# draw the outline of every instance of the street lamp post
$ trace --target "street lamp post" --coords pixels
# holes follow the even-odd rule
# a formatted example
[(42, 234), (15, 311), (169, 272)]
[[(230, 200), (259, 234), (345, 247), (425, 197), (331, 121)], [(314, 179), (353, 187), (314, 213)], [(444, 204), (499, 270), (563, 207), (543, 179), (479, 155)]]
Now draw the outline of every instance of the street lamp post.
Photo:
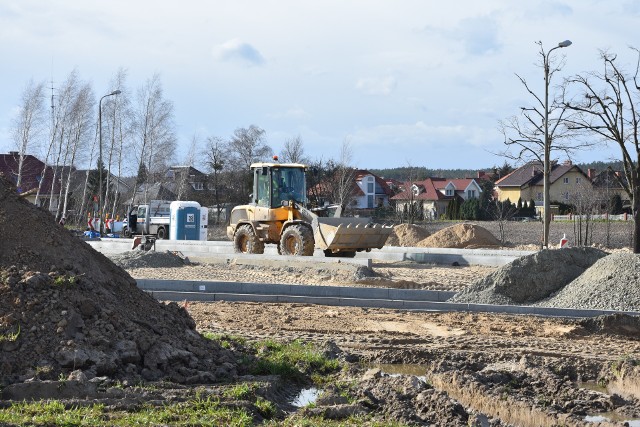
[(549, 110), (549, 80), (550, 76), (549, 63), (549, 59), (550, 55), (555, 49), (569, 47), (572, 43), (569, 39), (561, 42), (555, 47), (549, 50), (545, 56), (543, 53), (543, 61), (545, 82), (544, 129), (544, 147), (543, 170), (543, 209), (544, 213), (543, 228), (543, 247), (547, 249), (548, 245), (549, 227), (551, 218), (550, 207), (550, 164), (551, 142), (549, 138), (549, 126), (548, 122)]
[(99, 174), (98, 205), (100, 221), (99, 230), (101, 237), (103, 233), (103, 214), (102, 210), (103, 196), (102, 186), (103, 182), (102, 173), (103, 167), (102, 160), (102, 121), (101, 106), (102, 100), (106, 97), (120, 94), (122, 92), (120, 90), (116, 90), (112, 92), (101, 97), (99, 101), (99, 155), (98, 164)]

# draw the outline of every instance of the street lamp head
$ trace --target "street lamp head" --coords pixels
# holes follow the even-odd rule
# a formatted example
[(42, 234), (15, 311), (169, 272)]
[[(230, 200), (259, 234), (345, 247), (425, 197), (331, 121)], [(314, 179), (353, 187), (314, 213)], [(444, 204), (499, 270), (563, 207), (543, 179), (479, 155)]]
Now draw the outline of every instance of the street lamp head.
[[(121, 90), (116, 90), (111, 93), (108, 95), (117, 95), (121, 93)], [(571, 43), (570, 41), (569, 44)]]
[(558, 42), (558, 47), (563, 48), (570, 46), (573, 43), (569, 40), (566, 40), (559, 43)]

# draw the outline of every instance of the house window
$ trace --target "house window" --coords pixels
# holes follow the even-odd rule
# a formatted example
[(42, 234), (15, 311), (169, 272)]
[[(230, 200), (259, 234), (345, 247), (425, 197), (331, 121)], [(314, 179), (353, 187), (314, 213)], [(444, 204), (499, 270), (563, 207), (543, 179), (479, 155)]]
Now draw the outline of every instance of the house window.
[(538, 192), (536, 197), (538, 201), (542, 201), (543, 199), (543, 194), (542, 192)]
[(577, 177), (576, 180), (576, 184), (580, 184), (582, 179), (580, 178), (582, 177)]
[(569, 192), (564, 192), (563, 195), (564, 200), (569, 200)]
[(565, 184), (569, 184), (569, 179), (570, 178), (567, 177), (563, 178), (564, 185)]
[(453, 190), (451, 189), (446, 189), (446, 196), (453, 196)]
[(470, 199), (476, 198), (476, 191), (474, 190), (468, 190), (467, 193), (467, 198)]
[(201, 182), (195, 182), (191, 184), (193, 185), (194, 190), (203, 190), (203, 183)]
[(369, 208), (373, 208), (374, 206), (374, 195), (368, 195), (367, 198), (367, 207)]

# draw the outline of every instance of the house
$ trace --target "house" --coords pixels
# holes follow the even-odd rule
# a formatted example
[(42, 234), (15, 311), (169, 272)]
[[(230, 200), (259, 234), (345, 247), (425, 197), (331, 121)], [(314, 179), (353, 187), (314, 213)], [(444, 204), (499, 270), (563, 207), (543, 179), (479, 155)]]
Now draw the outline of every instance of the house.
[[(532, 161), (516, 169), (496, 182), (495, 184), (499, 201), (504, 201), (508, 199), (514, 204), (520, 199), (524, 202), (534, 200), (537, 212), (542, 213), (544, 200), (543, 191), (544, 187), (543, 170), (543, 163), (538, 161)], [(564, 163), (551, 162), (549, 180), (550, 200), (567, 204), (571, 204), (579, 193), (592, 186), (590, 178), (577, 166), (566, 160)]]
[(422, 181), (403, 183), (401, 192), (390, 199), (396, 203), (396, 210), (401, 211), (408, 209), (413, 203), (424, 214), (425, 218), (429, 218), (433, 219), (438, 218), (446, 212), (447, 207), (452, 200), (457, 197), (462, 201), (480, 197), (482, 190), (475, 178), (469, 178), (451, 179), (430, 177)]
[[(55, 183), (53, 181), (54, 173), (53, 168), (47, 165), (34, 156), (26, 154), (24, 157), (21, 176), (21, 185), (17, 190), (19, 194), (30, 202), (35, 204), (39, 185), (40, 189), (37, 204), (40, 207), (47, 207), (51, 204), (51, 208), (54, 212), (58, 208), (60, 189), (59, 173)], [(18, 179), (20, 156), (18, 152), (11, 152), (7, 154), (0, 154), (0, 173), (12, 182), (17, 185)]]
[[(393, 196), (393, 192), (384, 179), (366, 170), (362, 170), (354, 169), (353, 171), (349, 171), (348, 176), (350, 188), (346, 188), (350, 192), (346, 206), (350, 209), (372, 209), (380, 207), (388, 207), (390, 198)], [(308, 188), (308, 199), (313, 201), (313, 204), (319, 206), (331, 204), (339, 202), (338, 198), (339, 186), (331, 179), (326, 179)]]
[(622, 208), (624, 211), (631, 212), (631, 203), (630, 198), (623, 185), (627, 182), (626, 176), (620, 172), (607, 169), (598, 173), (593, 169), (588, 169), (587, 174), (592, 181), (594, 189), (599, 193), (605, 205), (610, 203), (614, 196), (619, 196), (622, 203)]
[(208, 184), (208, 175), (191, 166), (170, 166), (166, 173), (166, 187), (175, 194), (177, 200), (190, 200), (199, 202), (203, 206), (211, 204), (213, 197), (213, 189), (209, 189)]
[(389, 206), (389, 201), (393, 194), (392, 190), (382, 178), (366, 170), (356, 170), (354, 179), (357, 190), (354, 186), (354, 197), (352, 201), (352, 208), (359, 209), (370, 209)]

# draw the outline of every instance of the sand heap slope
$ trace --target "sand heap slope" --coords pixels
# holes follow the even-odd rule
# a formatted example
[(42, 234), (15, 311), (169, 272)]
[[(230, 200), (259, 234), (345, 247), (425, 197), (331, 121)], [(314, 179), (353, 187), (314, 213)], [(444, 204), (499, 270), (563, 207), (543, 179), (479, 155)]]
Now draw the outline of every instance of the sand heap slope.
[(135, 282), (128, 274), (105, 257), (55, 223), (52, 216), (17, 196), (15, 186), (0, 176), (0, 386), (32, 378), (55, 379), (79, 369), (88, 377), (107, 376), (118, 379), (143, 380), (166, 379), (182, 383), (207, 382), (231, 378), (236, 375), (235, 355), (199, 335), (195, 330), (195, 323), (184, 309), (175, 304), (162, 304), (136, 287)]
[(640, 311), (640, 255), (631, 253), (614, 253), (599, 260), (581, 275), (549, 298), (539, 302), (538, 306), (594, 309), (602, 309), (626, 311)]
[(416, 247), (453, 248), (484, 248), (499, 247), (501, 242), (490, 232), (484, 228), (474, 224), (464, 223), (448, 227), (437, 232), (423, 240), (417, 243)]
[(388, 238), (385, 245), (388, 246), (414, 247), (422, 240), (429, 237), (430, 233), (422, 227), (412, 224), (401, 224), (394, 226), (392, 232)]
[(521, 257), (495, 271), (454, 296), (450, 301), (464, 303), (525, 305), (531, 304), (548, 297), (575, 279), (607, 254), (600, 250), (592, 248), (567, 248), (558, 250), (543, 250), (530, 255)]

